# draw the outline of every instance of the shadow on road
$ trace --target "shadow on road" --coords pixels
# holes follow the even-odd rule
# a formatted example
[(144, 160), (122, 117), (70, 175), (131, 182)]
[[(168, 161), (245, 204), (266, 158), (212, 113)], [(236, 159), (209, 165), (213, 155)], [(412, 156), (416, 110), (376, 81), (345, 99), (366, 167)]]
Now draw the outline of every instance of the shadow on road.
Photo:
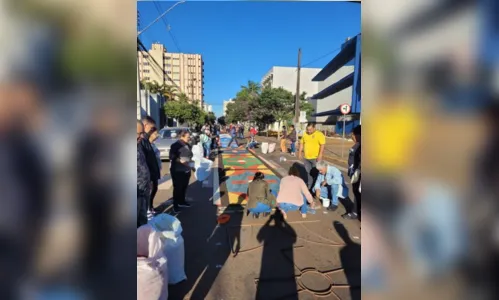
[(361, 300), (360, 280), (361, 282), (360, 276), (361, 272), (360, 268), (361, 256), (361, 248), (360, 244), (353, 242), (349, 235), (347, 230), (344, 225), (337, 221), (333, 221), (333, 225), (338, 235), (342, 238), (346, 245), (340, 250), (340, 254), (341, 264), (344, 269), (345, 274), (348, 284), (350, 287), (350, 294), (352, 300)]
[(289, 300), (298, 299), (297, 286), (295, 276), (294, 265), (293, 246), (297, 240), (297, 236), (295, 231), (282, 217), (278, 210), (275, 212), (260, 230), (257, 236), (258, 241), (263, 244), (263, 250), (261, 262), (260, 276), (257, 280), (257, 289), (255, 299), (259, 300), (274, 299), (284, 299)]
[[(184, 241), (185, 245), (185, 269), (187, 280), (178, 284), (169, 286), (169, 299), (208, 299), (208, 294), (215, 295), (219, 294), (223, 290), (216, 291), (224, 285), (218, 284), (214, 284), (224, 264), (232, 253), (227, 227), (240, 229), (242, 217), (242, 213), (230, 213), (230, 221), (226, 224), (222, 225), (218, 225), (217, 218), (218, 207), (214, 205), (208, 200), (212, 195), (212, 188), (202, 188), (202, 182), (193, 182), (188, 189), (188, 196), (194, 199), (192, 207), (181, 211), (177, 217), (182, 223)], [(235, 239), (239, 240), (238, 234), (232, 230)], [(228, 207), (224, 213), (228, 211)]]
[[(193, 289), (189, 299), (206, 299), (210, 292), (214, 295), (221, 294), (223, 285), (221, 284), (214, 284), (217, 278), (227, 260), (233, 251), (231, 244), (231, 238), (226, 227), (230, 226), (234, 239), (239, 246), (239, 238), (240, 226), (242, 219), (242, 213), (230, 213), (230, 220), (227, 224), (216, 226), (210, 226), (214, 229), (210, 234), (207, 240), (203, 241), (205, 246), (200, 246), (204, 244), (197, 244), (197, 249), (205, 253), (202, 254), (204, 267), (198, 269), (199, 273), (193, 274), (193, 280), (198, 282), (193, 287)], [(216, 223), (216, 214), (212, 216), (212, 222)], [(205, 227), (205, 224), (199, 224), (198, 227)], [(233, 230), (237, 228), (237, 232)]]

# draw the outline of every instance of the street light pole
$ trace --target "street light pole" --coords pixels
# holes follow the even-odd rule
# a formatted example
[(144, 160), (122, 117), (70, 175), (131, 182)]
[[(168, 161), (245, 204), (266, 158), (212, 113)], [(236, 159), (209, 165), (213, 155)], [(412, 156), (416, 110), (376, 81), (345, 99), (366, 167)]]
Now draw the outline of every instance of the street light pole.
[(300, 80), (301, 60), (301, 47), (298, 51), (298, 57), (297, 72), (297, 76), (295, 104), (295, 112), (294, 121), (297, 125), (299, 123), (300, 109)]
[(139, 36), (144, 32), (150, 27), (154, 24), (169, 12), (175, 7), (178, 5), (186, 2), (186, 0), (183, 0), (176, 3), (167, 10), (142, 30), (138, 32), (137, 36)]

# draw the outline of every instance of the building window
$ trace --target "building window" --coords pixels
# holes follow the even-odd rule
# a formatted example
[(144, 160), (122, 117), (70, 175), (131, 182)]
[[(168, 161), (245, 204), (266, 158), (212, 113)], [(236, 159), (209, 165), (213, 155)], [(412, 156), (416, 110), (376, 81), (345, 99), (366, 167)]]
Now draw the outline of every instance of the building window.
[(166, 67), (171, 67), (171, 64), (165, 64)]
[(172, 72), (170, 71), (166, 71), (167, 74), (172, 74)]
[(173, 58), (173, 60), (177, 60), (178, 62), (179, 58)]
[(146, 70), (143, 70), (144, 73), (150, 73), (150, 70), (144, 69)]
[(144, 77), (144, 80), (149, 81), (150, 79), (150, 77)]
[(147, 59), (149, 56), (147, 54), (143, 54), (143, 58)]
[(144, 62), (143, 65), (148, 66), (149, 66), (149, 62)]

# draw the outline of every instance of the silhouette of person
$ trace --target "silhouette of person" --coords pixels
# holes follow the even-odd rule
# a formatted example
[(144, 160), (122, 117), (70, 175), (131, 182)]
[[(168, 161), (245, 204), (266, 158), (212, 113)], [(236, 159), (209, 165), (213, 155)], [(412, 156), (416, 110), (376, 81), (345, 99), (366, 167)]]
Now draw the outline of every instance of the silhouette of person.
[(263, 249), (260, 273), (258, 281), (256, 295), (255, 299), (259, 300), (276, 299), (285, 299), (289, 300), (298, 299), (297, 285), (295, 277), (293, 253), (293, 246), (296, 242), (297, 238), (296, 233), (292, 227), (285, 221), (279, 211), (275, 212), (260, 230), (257, 236), (257, 240), (263, 244)]
[(333, 225), (339, 236), (342, 238), (346, 245), (340, 250), (340, 254), (341, 264), (344, 270), (347, 281), (350, 287), (350, 294), (352, 300), (361, 300), (361, 292), (360, 287), (361, 279), (361, 248), (360, 244), (353, 242), (350, 237), (347, 230), (341, 222), (335, 221)]

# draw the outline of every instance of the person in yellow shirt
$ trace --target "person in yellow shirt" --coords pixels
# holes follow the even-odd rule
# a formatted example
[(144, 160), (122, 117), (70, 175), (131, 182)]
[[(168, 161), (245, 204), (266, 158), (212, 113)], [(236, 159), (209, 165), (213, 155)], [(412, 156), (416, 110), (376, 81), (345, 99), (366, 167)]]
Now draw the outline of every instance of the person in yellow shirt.
[(322, 160), (324, 148), (326, 141), (324, 134), (321, 132), (316, 130), (315, 124), (309, 123), (306, 128), (306, 132), (302, 136), (298, 154), (299, 159), (304, 158), (304, 165), (307, 172), (308, 180), (307, 184), (308, 184), (309, 189), (312, 189), (318, 176), (318, 171), (316, 168), (316, 163), (321, 160)]

